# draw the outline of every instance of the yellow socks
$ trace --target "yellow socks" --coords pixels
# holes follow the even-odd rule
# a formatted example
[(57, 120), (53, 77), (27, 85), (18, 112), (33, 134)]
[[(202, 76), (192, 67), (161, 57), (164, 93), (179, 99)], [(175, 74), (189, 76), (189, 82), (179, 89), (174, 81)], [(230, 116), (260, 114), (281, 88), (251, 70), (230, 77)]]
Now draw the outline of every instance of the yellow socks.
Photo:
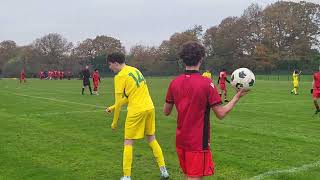
[(153, 141), (149, 143), (149, 145), (151, 148), (153, 152), (153, 154), (156, 160), (159, 167), (160, 169), (160, 167), (164, 167), (165, 165), (164, 157), (160, 146), (157, 141), (158, 140), (153, 140)]
[(123, 172), (124, 176), (131, 176), (131, 170), (133, 155), (133, 147), (130, 145), (126, 145), (124, 146), (123, 157)]

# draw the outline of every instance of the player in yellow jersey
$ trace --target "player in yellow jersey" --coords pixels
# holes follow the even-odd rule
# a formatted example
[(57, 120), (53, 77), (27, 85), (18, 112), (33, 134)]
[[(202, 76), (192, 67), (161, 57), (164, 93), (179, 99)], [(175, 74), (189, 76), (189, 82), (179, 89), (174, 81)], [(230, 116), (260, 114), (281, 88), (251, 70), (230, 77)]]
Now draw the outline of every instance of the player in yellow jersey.
[(114, 115), (111, 127), (114, 131), (116, 129), (121, 107), (123, 104), (128, 104), (128, 110), (125, 125), (124, 136), (123, 167), (123, 176), (120, 180), (131, 180), (131, 167), (132, 161), (134, 140), (146, 137), (160, 169), (160, 173), (161, 179), (169, 179), (169, 175), (166, 168), (162, 150), (155, 137), (155, 109), (147, 87), (146, 81), (140, 71), (134, 67), (129, 66), (125, 64), (125, 55), (121, 53), (113, 53), (107, 56), (107, 62), (110, 68), (115, 73), (117, 73), (114, 79), (115, 93), (115, 104), (105, 110), (109, 113), (114, 112)]
[(291, 94), (298, 95), (299, 82), (300, 80), (301, 70), (299, 73), (298, 70), (294, 70), (293, 73), (292, 77), (293, 83), (293, 88), (291, 92)]
[(210, 70), (207, 70), (201, 75), (208, 78), (212, 80), (214, 80), (212, 78), (212, 74), (211, 74)]

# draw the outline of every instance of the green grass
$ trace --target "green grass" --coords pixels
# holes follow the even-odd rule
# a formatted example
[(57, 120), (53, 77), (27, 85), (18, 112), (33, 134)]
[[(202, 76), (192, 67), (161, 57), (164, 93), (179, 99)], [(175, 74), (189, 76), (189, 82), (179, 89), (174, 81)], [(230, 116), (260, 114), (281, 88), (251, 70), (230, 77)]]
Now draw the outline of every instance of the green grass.
[[(113, 104), (113, 85), (112, 78), (103, 79), (99, 96), (80, 95), (82, 81), (76, 80), (51, 81), (29, 80), (26, 84), (19, 84), (18, 80), (8, 79), (0, 79), (0, 179), (28, 179), (32, 180), (55, 179), (106, 179), (110, 180), (119, 179), (122, 174), (123, 124), (126, 112), (121, 112), (121, 118), (117, 131), (113, 133), (110, 127), (112, 116), (105, 113), (102, 107)], [(258, 80), (256, 85), (250, 93), (240, 101), (228, 117), (221, 121), (211, 116), (212, 136), (211, 145), (216, 166), (216, 175), (205, 179), (247, 179), (271, 171), (275, 171), (279, 173), (271, 173), (263, 179), (320, 179), (320, 168), (317, 164), (307, 168), (300, 167), (320, 161), (320, 117), (312, 117), (314, 109), (309, 91), (311, 85), (311, 81), (301, 81), (299, 91), (300, 95), (294, 96), (289, 93), (293, 84), (289, 81), (263, 80)], [(175, 113), (168, 118), (161, 113), (167, 88), (171, 78), (148, 78), (147, 80), (156, 109), (157, 127), (156, 134), (159, 142), (162, 147), (171, 178), (178, 180), (183, 178), (175, 151), (175, 133), (176, 121)], [(159, 179), (159, 172), (150, 150), (145, 140), (139, 140), (134, 147), (133, 172), (132, 178), (138, 180), (148, 180)], [(295, 167), (301, 170), (291, 172), (285, 171)], [(229, 87), (230, 97), (234, 91)]]

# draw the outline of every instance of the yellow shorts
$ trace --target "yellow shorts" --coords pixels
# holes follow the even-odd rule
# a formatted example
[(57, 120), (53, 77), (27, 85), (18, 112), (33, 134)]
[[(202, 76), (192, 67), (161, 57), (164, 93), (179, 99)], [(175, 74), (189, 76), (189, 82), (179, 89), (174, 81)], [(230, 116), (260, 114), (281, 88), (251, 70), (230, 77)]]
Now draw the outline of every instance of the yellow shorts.
[(155, 131), (155, 110), (153, 109), (149, 110), (148, 110), (133, 114), (132, 114), (128, 112), (126, 119), (125, 126), (125, 139), (140, 139), (145, 137), (145, 135), (154, 135)]
[(293, 87), (295, 88), (299, 88), (299, 82), (293, 82)]

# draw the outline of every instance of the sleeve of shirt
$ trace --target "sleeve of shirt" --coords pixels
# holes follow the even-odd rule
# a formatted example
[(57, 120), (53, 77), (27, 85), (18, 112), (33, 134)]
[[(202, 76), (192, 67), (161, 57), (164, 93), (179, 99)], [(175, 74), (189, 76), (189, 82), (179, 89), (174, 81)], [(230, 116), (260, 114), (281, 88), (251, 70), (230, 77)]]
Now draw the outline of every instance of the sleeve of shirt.
[(174, 99), (172, 89), (172, 82), (171, 82), (167, 91), (166, 99), (166, 103), (173, 104), (174, 103)]
[(125, 87), (125, 76), (116, 76), (114, 79), (115, 94), (121, 93), (122, 94), (123, 94)]
[(215, 87), (214, 83), (210, 83), (209, 87), (208, 96), (208, 100), (210, 107), (217, 105), (223, 104), (222, 103), (221, 98), (218, 92), (216, 87)]

